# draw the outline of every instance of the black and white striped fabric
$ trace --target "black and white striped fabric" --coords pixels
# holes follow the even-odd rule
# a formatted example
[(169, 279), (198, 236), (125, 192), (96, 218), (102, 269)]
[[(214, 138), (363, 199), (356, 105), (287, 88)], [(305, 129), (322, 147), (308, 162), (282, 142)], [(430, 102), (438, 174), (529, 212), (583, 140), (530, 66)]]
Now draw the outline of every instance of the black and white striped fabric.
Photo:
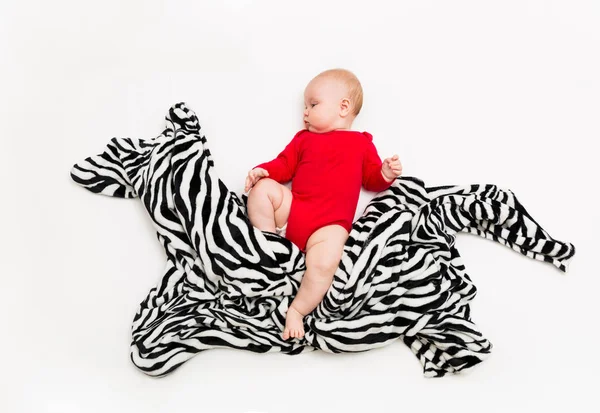
[(305, 338), (281, 339), (286, 312), (297, 291), (306, 267), (304, 256), (292, 242), (274, 233), (260, 231), (251, 225), (246, 212), (247, 195), (237, 196), (217, 177), (212, 157), (196, 116), (183, 102), (169, 108), (163, 133), (152, 139), (112, 138), (103, 152), (74, 164), (70, 176), (78, 184), (95, 193), (122, 198), (139, 197), (148, 212), (167, 255), (165, 273), (140, 304), (133, 321), (130, 354), (134, 365), (150, 376), (165, 376), (201, 351), (222, 346), (264, 353), (278, 351), (293, 355), (317, 349), (333, 353), (366, 351), (402, 339), (420, 360), (426, 377), (438, 377), (474, 366), (489, 356), (492, 346), (471, 320), (469, 304), (477, 291), (465, 269), (454, 242), (457, 232), (473, 233), (495, 241), (536, 260), (549, 262), (565, 273), (575, 252), (574, 245), (554, 240), (527, 212), (511, 191), (492, 185), (472, 185), (427, 187), (415, 177), (399, 177), (390, 188), (376, 195), (353, 225), (332, 285), (320, 305), (305, 318)]

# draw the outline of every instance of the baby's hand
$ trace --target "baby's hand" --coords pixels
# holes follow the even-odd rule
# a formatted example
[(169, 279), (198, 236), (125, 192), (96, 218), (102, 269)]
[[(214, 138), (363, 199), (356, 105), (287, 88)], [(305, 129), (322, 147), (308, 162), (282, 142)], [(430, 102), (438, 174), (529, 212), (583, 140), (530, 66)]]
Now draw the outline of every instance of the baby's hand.
[(401, 175), (402, 171), (402, 167), (401, 163), (397, 154), (393, 155), (393, 157), (384, 159), (381, 171), (383, 176), (389, 181), (393, 181), (396, 177)]
[(269, 175), (268, 171), (262, 168), (256, 168), (251, 170), (250, 170), (246, 179), (245, 188), (245, 192), (247, 192), (255, 185), (257, 181), (264, 177), (268, 177)]

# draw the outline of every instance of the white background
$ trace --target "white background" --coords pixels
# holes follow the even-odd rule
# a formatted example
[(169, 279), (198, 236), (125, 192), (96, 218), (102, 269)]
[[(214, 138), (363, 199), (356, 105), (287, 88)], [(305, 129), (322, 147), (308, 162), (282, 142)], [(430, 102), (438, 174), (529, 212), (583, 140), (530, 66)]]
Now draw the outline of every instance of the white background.
[[(284, 412), (443, 411), (447, 412), (598, 411), (598, 263), (600, 225), (597, 150), (600, 127), (600, 3), (593, 1), (301, 1), (102, 1), (2, 1), (0, 8), (1, 233), (0, 336), (0, 412)], [(365, 102), (353, 128), (371, 132), (382, 159), (398, 152), (406, 175), (419, 177), (429, 185), (491, 183), (513, 190), (532, 216), (556, 239), (574, 243), (578, 251), (567, 273), (475, 235), (459, 234), (456, 245), (479, 292), (472, 304), (473, 320), (494, 346), (490, 359), (459, 375), (427, 380), (417, 359), (401, 341), (361, 354), (332, 355), (321, 352), (293, 356), (218, 349), (201, 352), (169, 376), (158, 380), (142, 374), (129, 360), (130, 327), (136, 308), (161, 275), (166, 259), (141, 202), (94, 195), (74, 183), (68, 174), (73, 164), (103, 150), (111, 137), (151, 138), (161, 132), (167, 108), (183, 100), (198, 114), (221, 179), (240, 194), (248, 168), (275, 157), (302, 125), (302, 93), (307, 82), (322, 70), (341, 66), (355, 72), (364, 86)], [(357, 216), (373, 194), (363, 190)]]

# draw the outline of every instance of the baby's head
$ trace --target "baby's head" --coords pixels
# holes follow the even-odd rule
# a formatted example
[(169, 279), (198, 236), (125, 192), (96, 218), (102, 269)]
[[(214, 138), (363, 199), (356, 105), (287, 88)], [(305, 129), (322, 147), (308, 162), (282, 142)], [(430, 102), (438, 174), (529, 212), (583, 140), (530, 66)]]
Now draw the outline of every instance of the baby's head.
[(313, 132), (322, 133), (338, 129), (350, 129), (353, 121), (360, 111), (363, 103), (363, 94), (360, 82), (352, 72), (344, 69), (331, 69), (323, 72), (312, 79), (307, 86), (304, 93), (305, 106), (304, 113), (305, 128)]

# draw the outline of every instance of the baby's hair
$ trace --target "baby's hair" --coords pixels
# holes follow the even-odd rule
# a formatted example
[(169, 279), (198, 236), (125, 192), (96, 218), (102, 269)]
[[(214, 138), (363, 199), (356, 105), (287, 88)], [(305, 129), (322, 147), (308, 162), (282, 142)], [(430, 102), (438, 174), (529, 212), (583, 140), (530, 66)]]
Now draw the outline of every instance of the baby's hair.
[(336, 68), (334, 69), (330, 69), (322, 72), (315, 77), (331, 77), (344, 83), (348, 89), (352, 107), (352, 115), (357, 116), (362, 108), (363, 100), (363, 92), (361, 84), (357, 77), (350, 71), (342, 68)]

